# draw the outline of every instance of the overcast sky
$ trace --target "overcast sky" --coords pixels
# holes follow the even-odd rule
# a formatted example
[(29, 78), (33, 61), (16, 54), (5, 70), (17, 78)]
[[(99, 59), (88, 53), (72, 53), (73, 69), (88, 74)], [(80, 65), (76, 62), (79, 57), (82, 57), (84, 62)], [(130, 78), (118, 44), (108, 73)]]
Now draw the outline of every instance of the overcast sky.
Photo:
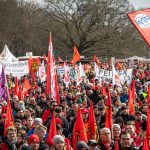
[(131, 2), (136, 9), (143, 8), (150, 8), (150, 0), (129, 0), (129, 2)]
[[(133, 6), (137, 9), (142, 8), (150, 8), (150, 0), (129, 0), (130, 3), (134, 5)], [(43, 0), (33, 0), (31, 1), (36, 2), (42, 3)], [(26, 0), (24, 1), (29, 1), (30, 3), (31, 0)]]

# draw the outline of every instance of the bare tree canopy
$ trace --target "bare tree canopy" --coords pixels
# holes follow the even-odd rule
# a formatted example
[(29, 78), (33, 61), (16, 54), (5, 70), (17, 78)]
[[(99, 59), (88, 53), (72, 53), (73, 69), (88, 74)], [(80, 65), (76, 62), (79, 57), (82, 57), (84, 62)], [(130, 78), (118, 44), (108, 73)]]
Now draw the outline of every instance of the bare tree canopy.
[(0, 48), (3, 48), (4, 44), (8, 44), (8, 47), (12, 50), (14, 55), (18, 56), (25, 55), (25, 52), (32, 51), (36, 55), (41, 55), (45, 54), (47, 50), (48, 36), (49, 32), (53, 33), (52, 34), (55, 55), (58, 56), (59, 55), (64, 58), (68, 57), (71, 58), (73, 51), (73, 45), (76, 45), (81, 55), (89, 56), (93, 56), (94, 52), (98, 56), (104, 55), (109, 56), (117, 56), (139, 54), (142, 50), (144, 56), (148, 52), (148, 48), (141, 38), (136, 30), (131, 24), (126, 14), (134, 9), (127, 0), (45, 0), (43, 7), (31, 3), (27, 3), (22, 0), (0, 0)]

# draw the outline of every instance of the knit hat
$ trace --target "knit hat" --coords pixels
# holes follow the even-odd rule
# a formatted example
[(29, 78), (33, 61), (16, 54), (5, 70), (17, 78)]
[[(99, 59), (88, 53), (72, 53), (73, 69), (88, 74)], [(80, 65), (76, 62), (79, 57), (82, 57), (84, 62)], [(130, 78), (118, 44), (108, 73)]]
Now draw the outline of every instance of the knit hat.
[(39, 137), (35, 134), (34, 134), (30, 135), (30, 137), (28, 138), (28, 142), (29, 146), (32, 142), (36, 142), (39, 143), (40, 142)]
[(79, 141), (78, 143), (77, 141), (76, 150), (81, 150), (83, 148), (87, 148), (87, 150), (88, 150), (88, 145), (83, 141)]
[(63, 137), (60, 135), (55, 135), (53, 139), (54, 140), (54, 144), (61, 142), (65, 142)]
[(35, 123), (43, 124), (43, 122), (41, 118), (35, 118), (34, 120), (34, 124)]

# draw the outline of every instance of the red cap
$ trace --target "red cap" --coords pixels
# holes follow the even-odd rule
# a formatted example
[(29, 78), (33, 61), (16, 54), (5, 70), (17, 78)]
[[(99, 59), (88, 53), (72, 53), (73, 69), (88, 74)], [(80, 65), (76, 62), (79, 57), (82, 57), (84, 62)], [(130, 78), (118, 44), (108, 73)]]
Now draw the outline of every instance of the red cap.
[(62, 125), (62, 122), (60, 118), (55, 118), (56, 124), (58, 124)]
[(28, 139), (28, 143), (29, 145), (34, 142), (35, 142), (39, 143), (40, 142), (39, 137), (35, 134), (34, 134), (30, 135), (30, 137)]

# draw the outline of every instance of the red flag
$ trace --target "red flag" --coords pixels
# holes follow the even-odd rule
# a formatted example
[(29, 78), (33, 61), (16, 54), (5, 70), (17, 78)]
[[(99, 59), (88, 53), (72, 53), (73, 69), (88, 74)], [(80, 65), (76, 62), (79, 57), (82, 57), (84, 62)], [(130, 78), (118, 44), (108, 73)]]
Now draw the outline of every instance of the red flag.
[(129, 88), (129, 96), (128, 100), (129, 112), (130, 114), (134, 114), (134, 101), (133, 96), (132, 89)]
[(63, 62), (61, 58), (60, 57), (59, 55), (58, 57), (58, 62)]
[(18, 97), (20, 101), (23, 100), (24, 94), (23, 96), (23, 91), (21, 83), (19, 86), (19, 90)]
[(148, 141), (148, 145), (150, 148), (150, 106), (148, 109), (147, 115), (147, 119), (146, 132), (146, 136)]
[(102, 81), (101, 93), (103, 96), (106, 96), (106, 89), (103, 82)]
[(59, 91), (59, 87), (57, 79), (57, 73), (55, 76), (55, 80), (56, 92), (56, 97), (55, 97), (58, 105), (60, 105), (60, 100)]
[(111, 100), (110, 91), (108, 87), (108, 98), (106, 104), (107, 108), (106, 113), (106, 118), (105, 127), (109, 128), (111, 131), (112, 125), (112, 107)]
[(73, 62), (74, 64), (78, 61), (80, 60), (80, 55), (78, 51), (76, 46), (74, 44), (74, 51), (73, 58)]
[(147, 103), (149, 103), (150, 105), (150, 84), (148, 87), (148, 92)]
[(150, 46), (150, 18), (149, 20), (150, 16), (150, 8), (149, 8), (147, 9), (146, 9), (130, 13), (128, 15), (129, 18), (134, 25), (142, 36), (149, 46)]
[(9, 126), (13, 126), (14, 124), (14, 120), (12, 115), (12, 111), (10, 101), (8, 98), (7, 103), (6, 116), (4, 128), (4, 136), (6, 136), (6, 130)]
[(99, 66), (99, 62), (95, 54), (94, 53), (94, 57), (93, 58), (97, 65)]
[(119, 148), (118, 141), (115, 141), (115, 149), (113, 150), (119, 150)]
[(53, 143), (53, 138), (56, 134), (56, 123), (54, 113), (52, 115), (52, 119), (50, 124), (47, 140), (46, 138), (46, 143), (50, 145), (54, 144)]
[(78, 110), (75, 123), (74, 125), (73, 134), (72, 142), (73, 144), (73, 149), (76, 150), (76, 143), (79, 141), (85, 141), (86, 143), (87, 139), (87, 136), (84, 124), (81, 113), (80, 108), (78, 108)]
[(93, 107), (93, 103), (91, 100), (90, 105), (89, 117), (88, 122), (88, 128), (89, 130), (87, 136), (88, 140), (93, 139), (97, 140), (98, 142), (98, 133), (96, 121)]
[(18, 96), (19, 89), (18, 86), (18, 79), (19, 78), (15, 77), (15, 84), (14, 91), (14, 95), (17, 95)]
[(28, 90), (32, 88), (32, 87), (29, 80), (27, 79), (29, 78), (25, 78), (24, 80), (23, 87), (23, 92), (24, 94), (28, 92)]
[(147, 139), (148, 138), (144, 138), (144, 140), (142, 150), (149, 150)]
[(46, 76), (46, 94), (49, 95), (50, 95), (50, 64), (47, 65)]
[(37, 58), (29, 58), (28, 61), (30, 74), (32, 71), (32, 73), (35, 72), (33, 73), (37, 72), (40, 64), (40, 58), (39, 57)]

